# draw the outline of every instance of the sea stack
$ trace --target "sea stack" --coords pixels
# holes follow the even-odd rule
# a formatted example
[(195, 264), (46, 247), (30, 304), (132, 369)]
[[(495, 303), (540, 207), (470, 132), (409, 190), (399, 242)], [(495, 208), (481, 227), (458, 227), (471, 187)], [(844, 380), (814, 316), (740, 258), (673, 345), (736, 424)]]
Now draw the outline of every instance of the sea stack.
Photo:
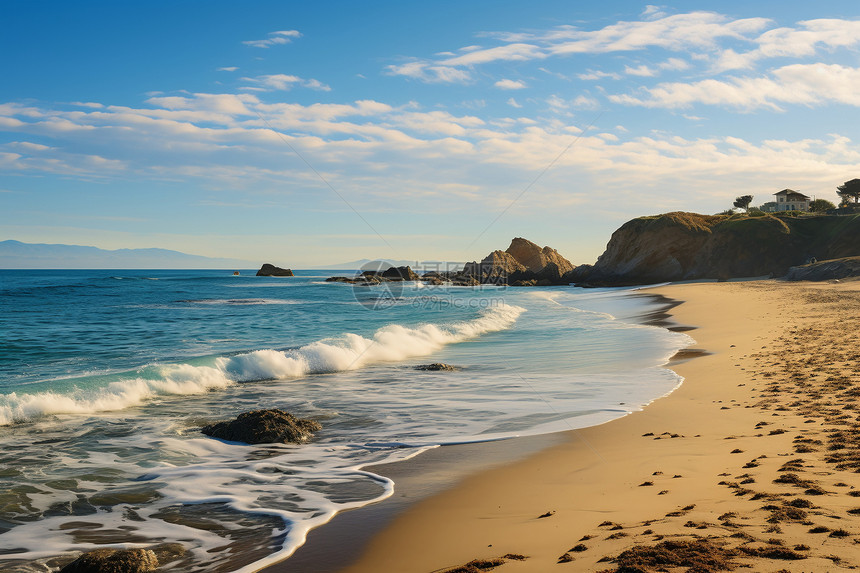
[(262, 265), (261, 269), (257, 271), (256, 276), (294, 276), (293, 272), (289, 269), (281, 268), (268, 263)]

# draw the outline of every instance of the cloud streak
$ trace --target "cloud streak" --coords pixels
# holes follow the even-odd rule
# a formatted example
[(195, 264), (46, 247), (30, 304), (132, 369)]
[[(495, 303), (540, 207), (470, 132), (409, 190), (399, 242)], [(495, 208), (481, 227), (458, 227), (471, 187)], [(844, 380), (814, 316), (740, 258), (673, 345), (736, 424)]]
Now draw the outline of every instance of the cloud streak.
[(766, 77), (734, 77), (723, 80), (709, 79), (691, 83), (662, 83), (653, 88), (643, 88), (636, 94), (610, 95), (609, 99), (614, 103), (651, 108), (688, 108), (696, 104), (715, 105), (733, 107), (748, 111), (764, 108), (776, 111), (785, 111), (785, 105), (798, 105), (811, 106), (829, 103), (860, 106), (860, 69), (834, 64), (795, 64), (778, 68)]
[(286, 30), (280, 31), (270, 32), (267, 38), (263, 39), (243, 41), (243, 44), (251, 47), (260, 48), (269, 48), (273, 46), (282, 45), (290, 43), (296, 38), (301, 37), (301, 33), (296, 30)]

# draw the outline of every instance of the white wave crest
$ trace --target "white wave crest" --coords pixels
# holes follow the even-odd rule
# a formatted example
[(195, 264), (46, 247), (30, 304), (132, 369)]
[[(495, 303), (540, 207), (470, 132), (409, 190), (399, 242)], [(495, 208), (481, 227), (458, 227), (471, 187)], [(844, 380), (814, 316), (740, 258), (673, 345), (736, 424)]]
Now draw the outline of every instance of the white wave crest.
[(355, 370), (374, 363), (399, 361), (431, 354), (447, 345), (461, 342), (483, 334), (508, 329), (525, 309), (507, 304), (485, 310), (483, 315), (473, 320), (444, 325), (426, 324), (411, 328), (395, 324), (379, 328), (370, 339), (349, 332), (337, 338), (323, 339), (292, 351), (261, 350), (230, 357), (217, 357), (214, 366), (197, 366), (189, 364), (157, 366), (155, 379), (141, 377), (114, 381), (104, 387), (91, 390), (78, 390), (65, 394), (48, 391), (36, 393), (12, 393), (0, 396), (0, 426), (54, 414), (84, 414), (119, 410), (140, 405), (155, 397), (163, 395), (192, 395), (223, 388), (238, 382), (293, 378), (311, 374)]

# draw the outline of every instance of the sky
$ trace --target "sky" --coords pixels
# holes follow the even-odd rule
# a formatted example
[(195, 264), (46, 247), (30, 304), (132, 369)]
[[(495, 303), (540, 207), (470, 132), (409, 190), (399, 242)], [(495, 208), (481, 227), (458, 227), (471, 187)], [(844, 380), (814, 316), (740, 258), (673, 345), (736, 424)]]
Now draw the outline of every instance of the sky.
[(750, 194), (758, 206), (786, 187), (837, 203), (836, 185), (860, 176), (860, 6), (853, 2), (735, 1), (677, 3), (533, 1), (226, 2), (222, 1), (64, 2), (4, 0), (0, 14), (0, 240), (88, 245), (105, 249), (157, 247), (212, 257), (229, 257), (301, 268), (366, 258), (461, 261), (479, 259), (518, 236), (555, 248), (575, 264), (595, 262), (615, 229), (634, 217), (678, 210), (714, 214), (730, 208), (736, 196)]

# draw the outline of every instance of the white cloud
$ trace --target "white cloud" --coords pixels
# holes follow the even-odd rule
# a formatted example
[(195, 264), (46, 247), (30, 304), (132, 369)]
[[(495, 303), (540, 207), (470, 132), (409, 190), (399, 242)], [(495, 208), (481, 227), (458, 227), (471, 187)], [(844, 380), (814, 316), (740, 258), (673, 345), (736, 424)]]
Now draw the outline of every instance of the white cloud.
[(657, 47), (677, 51), (686, 51), (692, 49), (716, 49), (718, 40), (727, 38), (745, 40), (747, 35), (761, 30), (770, 22), (766, 18), (755, 18), (732, 20), (725, 16), (709, 12), (693, 12), (685, 14), (672, 15), (649, 21), (619, 22), (594, 31), (581, 31), (575, 28), (561, 29), (546, 35), (547, 39), (557, 40), (550, 48), (551, 54), (601, 53), (642, 50), (651, 47)]
[(427, 62), (414, 61), (403, 64), (387, 66), (386, 70), (389, 75), (401, 75), (420, 80), (429, 83), (463, 83), (470, 80), (471, 76), (468, 72), (453, 67), (436, 65), (432, 65)]
[(685, 108), (697, 104), (718, 105), (741, 108), (748, 110), (763, 108), (781, 111), (786, 104), (811, 106), (816, 104), (837, 103), (860, 107), (860, 68), (847, 67), (836, 64), (794, 64), (773, 70), (769, 76), (757, 77), (736, 77), (725, 80), (707, 79), (692, 83), (663, 83), (651, 88), (643, 88), (638, 95), (627, 94), (610, 96), (610, 100), (619, 104), (656, 108)]
[(766, 31), (754, 40), (758, 47), (750, 51), (739, 53), (731, 49), (724, 50), (716, 64), (716, 70), (751, 69), (758, 61), (768, 58), (801, 58), (815, 55), (820, 47), (830, 50), (841, 48), (855, 48), (860, 45), (860, 20), (819, 19), (799, 22), (797, 28), (781, 27)]
[(637, 76), (642, 77), (652, 77), (656, 75), (656, 72), (645, 65), (641, 65), (634, 68), (629, 66), (625, 66), (624, 72), (629, 75)]
[(576, 77), (583, 80), (587, 80), (614, 79), (616, 80), (621, 79), (621, 75), (616, 73), (600, 71), (589, 70), (587, 73), (580, 74)]
[(320, 91), (331, 91), (331, 87), (315, 79), (310, 79), (305, 81), (304, 87)]
[(292, 42), (293, 39), (301, 37), (301, 33), (295, 30), (287, 30), (283, 31), (277, 31), (269, 33), (269, 37), (265, 39), (244, 41), (242, 43), (251, 47), (268, 48), (272, 46), (286, 44)]
[(523, 43), (513, 43), (506, 45), (484, 49), (476, 49), (465, 54), (444, 60), (441, 63), (447, 66), (470, 66), (497, 61), (523, 61), (543, 58), (547, 56), (542, 49), (535, 45)]
[(221, 67), (216, 69), (216, 71), (220, 71), (233, 72), (238, 70), (239, 68), (235, 66), (230, 66), (232, 67)]
[(171, 96), (152, 97), (145, 101), (149, 104), (162, 107), (169, 110), (191, 110), (215, 112), (232, 116), (239, 115), (253, 115), (246, 105), (260, 101), (254, 96), (249, 94), (217, 94), (195, 93), (191, 97)]
[(546, 102), (552, 109), (559, 110), (566, 110), (571, 106), (568, 102), (557, 95), (553, 94), (548, 99), (547, 97)]
[[(665, 207), (670, 200), (674, 208), (694, 209), (704, 195), (725, 193), (726, 187), (816, 189), (829, 180), (839, 182), (860, 163), (860, 144), (843, 136), (790, 140), (763, 141), (729, 136), (692, 138), (669, 133), (640, 137), (621, 128), (582, 133), (570, 151), (563, 153), (586, 122), (566, 120), (567, 111), (587, 102), (588, 95), (568, 101), (557, 94), (546, 103), (559, 111), (551, 118), (489, 118), (477, 114), (459, 115), (412, 105), (392, 106), (374, 99), (336, 104), (265, 103), (248, 94), (195, 94), (151, 98), (140, 108), (112, 106), (89, 110), (0, 105), (0, 117), (17, 120), (21, 143), (31, 134), (54, 148), (28, 154), (22, 147), (0, 149), (0, 161), (5, 169), (17, 172), (61, 174), (73, 178), (123, 178), (131, 174), (140, 180), (183, 182), (235, 194), (254, 192), (281, 198), (291, 194), (316, 193), (323, 186), (313, 172), (303, 167), (283, 140), (301, 153), (335, 187), (347, 189), (365, 208), (408, 213), (496, 207), (499, 185), (523, 179), (557, 160), (528, 204), (528, 210), (569, 204), (570, 181), (600, 180), (599, 189), (612, 189), (612, 197), (630, 217)], [(599, 212), (607, 195), (587, 192), (581, 200)], [(689, 204), (690, 189), (697, 190), (697, 203)], [(784, 77), (800, 71), (784, 70)], [(84, 148), (86, 153), (64, 152)]]
[(579, 109), (591, 109), (591, 110), (601, 108), (600, 103), (597, 99), (590, 96), (583, 95), (579, 95), (571, 102), (572, 106)]
[(275, 90), (284, 91), (289, 90), (296, 86), (322, 91), (330, 91), (331, 88), (315, 79), (304, 79), (298, 76), (283, 74), (275, 74), (271, 75), (265, 75), (254, 78), (243, 77), (242, 80), (254, 84), (254, 86), (245, 89), (250, 89), (254, 91), (260, 91)]
[(664, 17), (666, 14), (663, 7), (652, 5), (647, 5), (642, 13), (642, 17), (646, 19), (656, 19)]
[(501, 89), (510, 90), (514, 90), (526, 88), (527, 86), (524, 81), (505, 79), (495, 82), (494, 86)]
[(18, 148), (26, 151), (37, 152), (53, 149), (49, 146), (23, 141), (14, 141), (7, 144), (7, 146), (12, 147)]
[[(470, 71), (477, 66), (500, 62), (519, 62), (543, 60), (551, 57), (602, 53), (639, 51), (658, 48), (689, 54), (690, 58), (712, 56), (721, 52), (720, 42), (727, 40), (753, 43), (757, 35), (772, 22), (767, 18), (733, 19), (717, 13), (701, 11), (669, 16), (653, 6), (648, 6), (641, 21), (622, 21), (594, 30), (582, 30), (573, 26), (561, 26), (539, 33), (489, 33), (483, 35), (501, 41), (500, 45), (488, 47), (470, 46), (460, 49), (458, 56), (449, 50), (438, 52), (433, 58), (417, 59), (401, 64), (389, 65), (386, 69), (390, 75), (401, 75), (427, 82), (464, 82), (471, 79)], [(657, 67), (661, 69), (683, 70), (687, 67), (683, 59), (672, 58)], [(627, 67), (627, 73), (646, 77), (656, 75), (648, 66)], [(592, 72), (580, 75), (581, 79), (615, 78), (618, 74), (604, 75), (609, 72)]]
[(508, 99), (506, 103), (511, 106), (515, 108), (522, 108), (523, 106), (516, 101), (513, 97), (512, 97)]
[(682, 59), (678, 58), (670, 58), (657, 66), (662, 70), (681, 71), (686, 70), (690, 68), (690, 64), (686, 61)]

